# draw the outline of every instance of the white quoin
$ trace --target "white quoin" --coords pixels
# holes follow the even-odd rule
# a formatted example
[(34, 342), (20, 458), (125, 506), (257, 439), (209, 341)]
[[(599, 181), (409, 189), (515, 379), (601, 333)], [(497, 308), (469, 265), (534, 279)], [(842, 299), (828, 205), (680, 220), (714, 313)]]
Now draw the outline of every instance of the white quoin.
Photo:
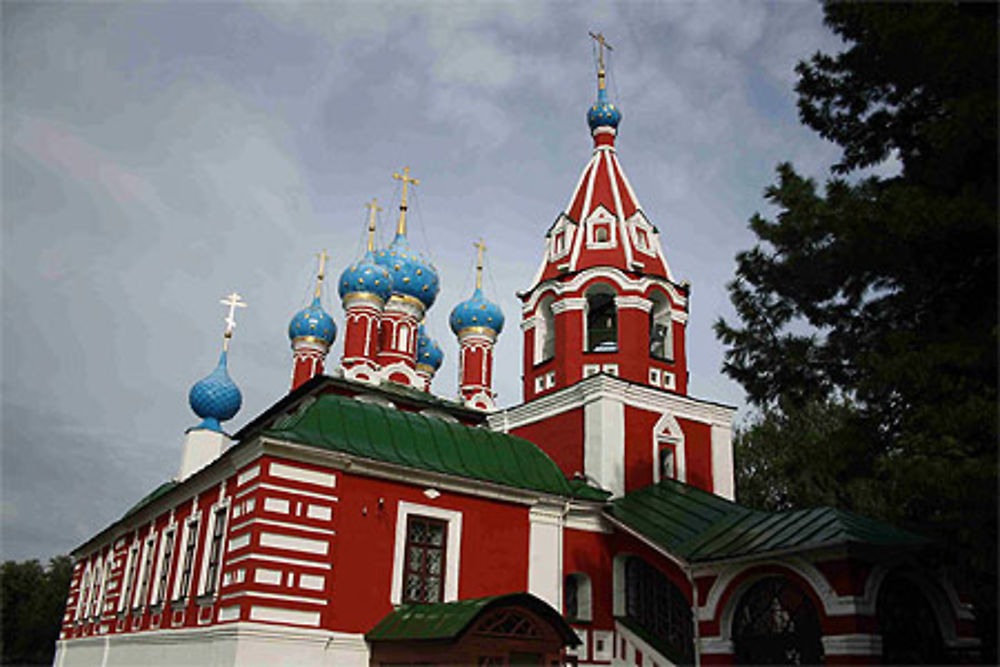
[(231, 440), (223, 433), (203, 428), (190, 429), (186, 434), (180, 469), (176, 477), (176, 481), (182, 481), (187, 478), (219, 457)]

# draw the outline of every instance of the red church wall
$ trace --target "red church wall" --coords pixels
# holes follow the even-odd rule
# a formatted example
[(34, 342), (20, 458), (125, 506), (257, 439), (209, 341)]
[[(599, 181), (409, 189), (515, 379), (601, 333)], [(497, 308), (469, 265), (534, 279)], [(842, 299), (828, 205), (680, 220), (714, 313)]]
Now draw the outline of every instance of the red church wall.
[(563, 568), (564, 574), (583, 573), (589, 577), (591, 584), (592, 616), (590, 625), (599, 629), (613, 629), (613, 586), (611, 549), (609, 547), (612, 537), (608, 534), (580, 530), (566, 529), (563, 535)]
[(648, 369), (650, 364), (649, 345), (649, 314), (639, 308), (619, 308), (618, 313), (618, 345), (620, 352), (616, 355), (619, 366), (619, 377), (638, 383), (648, 384)]
[(574, 473), (583, 471), (584, 413), (583, 408), (575, 408), (543, 420), (512, 429), (511, 433), (535, 443), (555, 462), (567, 477), (571, 477)]
[(686, 483), (710, 491), (714, 489), (713, 483), (711, 445), (711, 425), (680, 418), (677, 419), (678, 423), (685, 434), (685, 447)]
[(630, 405), (625, 405), (625, 485), (626, 493), (653, 483), (653, 471), (652, 434), (654, 426), (661, 415), (650, 411), (634, 407)]
[[(458, 590), (459, 599), (464, 599), (527, 590), (529, 521), (527, 507), (447, 492), (433, 500), (412, 485), (344, 474), (340, 478), (337, 531), (332, 557), (333, 585), (328, 597), (341, 603), (330, 605), (322, 625), (333, 630), (348, 632), (366, 632), (393, 608), (390, 602), (398, 502), (404, 501), (463, 513)], [(454, 558), (454, 554), (446, 554), (446, 559)]]

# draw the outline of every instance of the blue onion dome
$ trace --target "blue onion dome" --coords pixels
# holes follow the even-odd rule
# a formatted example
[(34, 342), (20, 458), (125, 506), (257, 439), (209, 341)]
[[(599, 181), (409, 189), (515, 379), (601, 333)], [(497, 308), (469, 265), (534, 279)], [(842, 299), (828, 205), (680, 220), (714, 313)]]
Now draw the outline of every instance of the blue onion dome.
[(504, 316), (499, 306), (487, 300), (484, 296), (480, 288), (476, 288), (471, 298), (458, 304), (452, 311), (450, 317), (450, 326), (455, 334), (459, 334), (462, 330), (472, 327), (483, 327), (491, 330), (497, 335), (502, 331), (504, 323)]
[(417, 298), (428, 309), (433, 304), (439, 291), (439, 278), (436, 270), (430, 262), (410, 249), (405, 235), (397, 234), (390, 246), (377, 252), (375, 259), (377, 264), (387, 269), (392, 279), (392, 293)]
[(613, 128), (617, 128), (621, 119), (622, 115), (618, 108), (614, 104), (608, 100), (606, 89), (601, 88), (598, 92), (598, 99), (589, 109), (587, 115), (588, 124), (591, 130), (595, 129), (602, 126), (608, 126)]
[(217, 366), (213, 372), (193, 385), (189, 392), (189, 403), (192, 409), (204, 421), (197, 427), (222, 432), (220, 422), (231, 419), (240, 409), (242, 402), (242, 396), (240, 391), (228, 374), (227, 367), (227, 353), (223, 351)]
[(338, 285), (339, 296), (344, 299), (353, 294), (370, 294), (376, 296), (384, 302), (388, 299), (392, 292), (393, 281), (389, 271), (382, 266), (378, 265), (372, 252), (368, 250), (361, 260), (349, 266), (342, 272)]
[(293, 342), (298, 339), (314, 339), (323, 343), (328, 346), (332, 345), (337, 333), (336, 325), (331, 317), (323, 308), (317, 295), (309, 306), (296, 313), (291, 320), (288, 329), (288, 336)]
[(438, 343), (429, 337), (423, 324), (418, 327), (417, 344), (417, 351), (416, 364), (419, 366), (426, 366), (431, 368), (435, 372), (439, 369), (443, 361), (443, 352)]

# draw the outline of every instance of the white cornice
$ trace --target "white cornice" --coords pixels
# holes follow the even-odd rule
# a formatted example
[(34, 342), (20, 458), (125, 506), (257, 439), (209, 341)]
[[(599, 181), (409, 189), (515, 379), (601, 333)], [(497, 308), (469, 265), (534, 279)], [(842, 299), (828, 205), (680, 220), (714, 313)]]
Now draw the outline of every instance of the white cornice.
[(706, 424), (731, 427), (736, 408), (705, 402), (700, 400), (629, 382), (620, 378), (601, 373), (584, 379), (572, 385), (541, 396), (529, 402), (498, 411), (488, 416), (487, 420), (491, 428), (504, 432), (546, 419), (573, 409), (582, 408), (586, 403), (604, 398), (623, 402), (627, 405), (658, 413), (669, 412), (677, 417)]
[(650, 287), (655, 285), (664, 289), (671, 299), (673, 310), (687, 309), (687, 298), (676, 285), (663, 277), (644, 275), (637, 279), (630, 278), (618, 268), (601, 266), (586, 269), (576, 274), (569, 280), (564, 281), (558, 278), (550, 279), (533, 287), (530, 297), (522, 306), (523, 313), (532, 313), (543, 293), (550, 291), (557, 295), (579, 291), (585, 283), (597, 277), (603, 277), (615, 283), (623, 290), (636, 292), (641, 295)]
[(573, 310), (583, 310), (586, 305), (586, 299), (582, 297), (571, 298), (573, 297), (558, 300), (552, 304), (552, 312), (555, 314), (561, 314), (561, 313)]

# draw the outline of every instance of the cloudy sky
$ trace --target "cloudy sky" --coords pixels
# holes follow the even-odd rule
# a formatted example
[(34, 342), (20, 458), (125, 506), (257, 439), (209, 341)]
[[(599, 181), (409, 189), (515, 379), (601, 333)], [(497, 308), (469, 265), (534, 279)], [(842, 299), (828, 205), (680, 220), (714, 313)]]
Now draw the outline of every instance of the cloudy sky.
[[(839, 42), (822, 26), (819, 6), (810, 2), (748, 3), (715, 0), (699, 3), (226, 3), (2, 3), (2, 557), (19, 559), (64, 553), (110, 522), (156, 484), (176, 474), (184, 429), (196, 423), (185, 398), (191, 384), (214, 368), (225, 316), (218, 299), (236, 289), (250, 305), (239, 314), (229, 369), (244, 393), (244, 410), (227, 426), (233, 431), (287, 392), (291, 372), (286, 322), (309, 298), (317, 251), (328, 249), (336, 274), (361, 251), (366, 200), (398, 204), (399, 191), (390, 174), (408, 164), (421, 181), (412, 210), (411, 243), (436, 263), (444, 286), (427, 324), (447, 355), (433, 388), (445, 397), (456, 394), (456, 345), (446, 322), (451, 307), (472, 291), (473, 239), (483, 236), (488, 248), (487, 293), (502, 305), (509, 323), (497, 346), (497, 387), (502, 406), (520, 401), (520, 338), (516, 291), (526, 287), (541, 257), (544, 232), (565, 204), (591, 150), (584, 114), (595, 96), (595, 58), (588, 30), (602, 31), (614, 47), (610, 63), (611, 92), (624, 114), (618, 143), (620, 159), (663, 242), (675, 275), (694, 285), (688, 336), (692, 395), (742, 406), (741, 389), (719, 373), (723, 351), (710, 330), (715, 318), (732, 314), (724, 287), (734, 272), (734, 255), (753, 244), (747, 225), (779, 161), (792, 160), (801, 171), (821, 178), (837, 150), (797, 124), (793, 64), (818, 50), (835, 51)], [(386, 239), (395, 220), (389, 205), (380, 222)], [(342, 310), (331, 294), (326, 305), (342, 326)]]

